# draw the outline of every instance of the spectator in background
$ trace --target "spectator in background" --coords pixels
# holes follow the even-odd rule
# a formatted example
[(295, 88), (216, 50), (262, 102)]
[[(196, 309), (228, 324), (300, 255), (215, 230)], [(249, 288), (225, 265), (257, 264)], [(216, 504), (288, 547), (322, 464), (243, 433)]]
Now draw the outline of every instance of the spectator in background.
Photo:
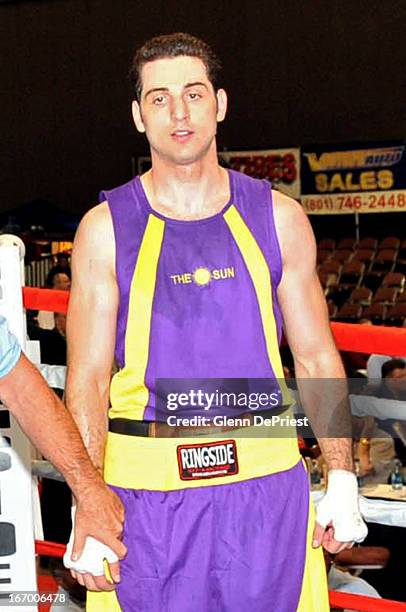
[(70, 275), (65, 272), (58, 272), (53, 275), (51, 288), (57, 290), (64, 290), (69, 291), (71, 286), (71, 280)]
[[(406, 362), (403, 358), (394, 358), (386, 361), (382, 364), (381, 371), (382, 379), (380, 384), (371, 384), (367, 389), (368, 394), (379, 398), (395, 400), (401, 402), (406, 402)], [(404, 420), (398, 420), (390, 418), (386, 419), (381, 419), (377, 421), (378, 428), (393, 437), (396, 455), (404, 465), (406, 465), (406, 447), (404, 441), (406, 441), (406, 403)]]
[(404, 359), (396, 358), (385, 362), (382, 366), (382, 374), (383, 384), (386, 391), (385, 396), (394, 399), (402, 401), (406, 401), (406, 362)]
[(386, 483), (390, 473), (395, 456), (395, 446), (394, 441), (390, 433), (379, 428), (379, 422), (373, 416), (363, 417), (353, 417), (354, 455), (359, 461), (360, 475), (363, 479), (365, 484), (378, 483)]
[[(71, 286), (71, 282), (70, 273), (68, 274), (65, 272), (56, 272), (51, 278), (51, 284), (50, 288), (56, 290), (69, 291)], [(39, 311), (38, 316), (38, 324), (41, 329), (46, 330), (53, 330), (55, 326), (54, 313), (47, 311)]]
[(57, 259), (57, 263), (50, 270), (47, 277), (46, 282), (46, 287), (53, 287), (53, 279), (56, 274), (61, 273), (66, 274), (71, 279), (71, 274), (69, 256), (67, 253), (58, 253), (56, 257)]

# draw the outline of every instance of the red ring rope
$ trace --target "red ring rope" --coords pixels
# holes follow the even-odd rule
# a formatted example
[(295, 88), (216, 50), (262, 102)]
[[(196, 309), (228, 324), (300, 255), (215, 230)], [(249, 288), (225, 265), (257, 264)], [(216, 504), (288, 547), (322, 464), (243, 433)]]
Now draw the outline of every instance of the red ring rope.
[[(340, 323), (332, 322), (331, 326), (338, 350), (399, 356), (406, 355), (406, 328), (401, 328)], [(23, 299), (24, 307), (28, 309), (49, 311), (66, 313), (68, 308), (69, 292), (57, 290), (23, 287)]]
[(329, 591), (329, 599), (331, 607), (354, 610), (362, 612), (406, 612), (406, 603), (383, 599), (369, 597), (365, 596), (333, 591)]
[(37, 310), (66, 313), (67, 312), (69, 297), (69, 293), (70, 292), (50, 289), (43, 289), (31, 287), (23, 287), (23, 304), (26, 309)]

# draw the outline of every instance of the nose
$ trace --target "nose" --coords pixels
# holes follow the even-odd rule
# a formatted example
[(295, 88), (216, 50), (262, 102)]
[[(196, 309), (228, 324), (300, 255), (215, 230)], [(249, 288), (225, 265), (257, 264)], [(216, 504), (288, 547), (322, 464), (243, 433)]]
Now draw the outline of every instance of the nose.
[(173, 119), (179, 122), (188, 118), (189, 114), (188, 107), (183, 97), (177, 97), (172, 99), (171, 113)]

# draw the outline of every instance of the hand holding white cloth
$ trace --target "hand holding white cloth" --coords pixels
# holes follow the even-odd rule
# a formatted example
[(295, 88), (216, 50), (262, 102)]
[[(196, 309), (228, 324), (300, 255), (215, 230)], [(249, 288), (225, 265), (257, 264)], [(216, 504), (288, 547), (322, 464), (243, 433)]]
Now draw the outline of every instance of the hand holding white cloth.
[(344, 470), (336, 469), (338, 470), (330, 470), (328, 474), (328, 484), (327, 491), (324, 497), (317, 506), (316, 515), (316, 521), (320, 526), (324, 528), (331, 524), (334, 529), (334, 539), (340, 542), (362, 542), (365, 538), (368, 532), (367, 527), (361, 516), (359, 508), (359, 501), (358, 486), (356, 476), (351, 472)]
[(90, 536), (86, 537), (86, 542), (81, 556), (74, 562), (71, 557), (74, 538), (75, 514), (76, 508), (72, 506), (72, 530), (65, 554), (63, 559), (65, 567), (76, 571), (80, 573), (89, 573), (95, 576), (103, 576), (105, 572), (104, 567), (104, 558), (110, 563), (118, 562), (118, 557), (109, 547)]

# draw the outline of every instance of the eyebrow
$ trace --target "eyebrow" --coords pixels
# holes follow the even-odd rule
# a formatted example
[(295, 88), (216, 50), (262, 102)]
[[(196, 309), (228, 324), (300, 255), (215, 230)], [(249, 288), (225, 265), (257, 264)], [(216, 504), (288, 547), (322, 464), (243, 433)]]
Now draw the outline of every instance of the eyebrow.
[[(164, 87), (156, 87), (158, 88), (153, 88), (149, 90), (146, 92), (144, 97), (147, 98), (151, 93), (158, 92), (168, 92), (170, 88)], [(184, 87), (183, 89), (186, 89), (197, 86), (201, 86), (205, 88), (206, 90), (208, 89), (206, 84), (202, 82), (196, 81), (198, 82), (187, 83)]]

